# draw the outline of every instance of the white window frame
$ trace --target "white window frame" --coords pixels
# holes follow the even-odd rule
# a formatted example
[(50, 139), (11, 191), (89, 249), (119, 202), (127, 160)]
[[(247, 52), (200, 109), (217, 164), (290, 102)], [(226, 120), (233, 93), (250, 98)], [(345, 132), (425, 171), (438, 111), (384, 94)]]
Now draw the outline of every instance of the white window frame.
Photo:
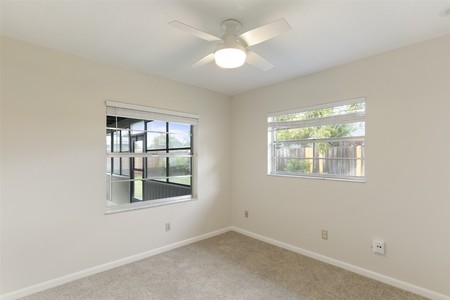
[[(152, 207), (189, 201), (197, 199), (198, 182), (197, 181), (198, 163), (197, 140), (199, 116), (195, 114), (173, 111), (169, 110), (119, 102), (109, 100), (105, 101), (106, 111), (106, 115), (147, 120), (155, 120), (169, 122), (177, 122), (192, 125), (192, 153), (188, 156), (192, 157), (191, 182), (191, 187), (192, 191), (191, 195), (180, 196), (153, 200), (148, 200), (137, 202), (120, 204), (112, 206), (108, 206), (105, 200), (106, 214), (116, 213), (121, 212)], [(134, 157), (145, 156), (144, 154), (128, 153), (116, 153), (106, 152), (106, 158), (117, 157)], [(106, 180), (107, 188), (109, 188), (109, 181), (106, 175)]]
[[(275, 130), (283, 128), (301, 128), (340, 124), (355, 122), (365, 122), (365, 113), (354, 113), (313, 119), (294, 121), (273, 121), (273, 118), (285, 115), (299, 113), (316, 110), (335, 107), (352, 104), (361, 103), (366, 103), (364, 96), (357, 98), (334, 102), (292, 110), (271, 113), (267, 115), (268, 135), (268, 146), (267, 150), (268, 164), (268, 175), (305, 178), (313, 179), (334, 180), (356, 182), (365, 182), (365, 170), (364, 171), (364, 176), (348, 176), (327, 174), (307, 173), (284, 172), (273, 170), (275, 165)], [(311, 139), (300, 140), (305, 143), (315, 143), (335, 141), (339, 141), (362, 140), (365, 144), (365, 133), (364, 136), (355, 138), (348, 137), (346, 138)], [(365, 169), (365, 153), (362, 158), (364, 169)]]

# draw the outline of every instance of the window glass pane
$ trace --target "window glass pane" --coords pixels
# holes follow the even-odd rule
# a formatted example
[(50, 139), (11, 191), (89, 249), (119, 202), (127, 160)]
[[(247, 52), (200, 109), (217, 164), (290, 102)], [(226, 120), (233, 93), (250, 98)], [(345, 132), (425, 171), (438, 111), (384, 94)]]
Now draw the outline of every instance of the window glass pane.
[(154, 120), (152, 121), (147, 122), (147, 131), (151, 131), (162, 132), (164, 133), (167, 132), (166, 127), (166, 123), (167, 122)]
[(149, 200), (165, 198), (177, 197), (187, 195), (192, 195), (192, 190), (191, 186), (165, 182), (154, 180), (148, 180), (144, 182), (145, 188), (144, 186), (145, 196), (144, 200)]
[(169, 157), (169, 176), (174, 176), (187, 175), (191, 174), (191, 158), (189, 157)]
[(120, 158), (114, 157), (116, 158), (112, 158), (113, 160), (113, 173), (116, 174), (120, 175)]
[(151, 132), (147, 132), (147, 150), (151, 150), (166, 149), (166, 130), (167, 132), (166, 125), (168, 123), (161, 121), (149, 121), (151, 122), (147, 122), (147, 131), (153, 131)]
[(314, 143), (277, 143), (275, 151), (275, 155), (276, 161), (275, 170), (279, 171), (288, 172), (311, 173), (312, 169), (314, 148)]
[(111, 172), (112, 158), (106, 158), (106, 170), (107, 174), (110, 174)]
[(182, 155), (191, 155), (192, 153), (190, 148), (188, 149), (184, 149), (170, 150), (169, 153), (171, 154), (176, 153)]
[(111, 116), (107, 116), (106, 125), (107, 127), (125, 129), (129, 129), (131, 124), (134, 124), (142, 121), (142, 120), (130, 118), (120, 117)]
[(130, 158), (126, 157), (122, 157), (121, 159), (122, 167), (121, 171), (122, 175), (127, 176), (131, 175), (130, 174)]
[(130, 124), (131, 131), (131, 135), (136, 135), (143, 134), (144, 132), (144, 121), (140, 121)]
[(180, 184), (184, 185), (191, 186), (191, 177), (182, 177), (178, 178), (169, 178), (169, 182), (172, 183)]
[[(360, 159), (322, 159), (319, 161), (318, 159), (315, 165), (317, 168), (313, 173), (324, 174), (336, 175), (343, 176), (364, 176), (364, 161)], [(322, 169), (324, 170), (322, 172), (318, 171)]]
[(314, 173), (350, 176), (364, 176), (364, 140), (357, 140), (355, 141), (347, 141), (323, 143), (316, 144), (315, 151), (315, 158), (323, 158), (316, 161), (314, 168)]
[(309, 159), (289, 158), (277, 158), (275, 162), (276, 164), (276, 171), (284, 172), (288, 172), (304, 174), (312, 173), (313, 161), (313, 159)]
[(296, 140), (317, 139), (321, 139), (341, 137), (346, 137), (365, 136), (365, 122), (356, 122), (354, 123), (349, 123), (343, 124), (322, 126), (316, 127), (301, 128), (283, 129), (277, 129), (275, 133), (275, 140), (278, 141)]
[(106, 135), (106, 151), (108, 152), (112, 152), (111, 136), (111, 131), (107, 131), (109, 132)]
[[(143, 142), (142, 140), (138, 140), (133, 142), (134, 153), (143, 153)], [(134, 168), (137, 169), (143, 169), (143, 158), (141, 157), (135, 157), (134, 159), (133, 157), (134, 163)]]
[(275, 152), (275, 156), (278, 158), (289, 158), (293, 157), (304, 158), (312, 158), (313, 156), (313, 143), (277, 143), (276, 146)]
[(147, 160), (147, 178), (160, 177), (164, 177), (163, 181), (165, 181), (166, 173), (166, 158), (164, 157), (148, 157)]
[(143, 168), (143, 158), (141, 157), (136, 157), (132, 158), (132, 159), (134, 163), (134, 168), (137, 169), (142, 170)]
[(189, 134), (169, 134), (169, 148), (186, 148), (191, 146), (191, 135)]
[(117, 128), (117, 124), (116, 120), (117, 121), (115, 116), (111, 116), (107, 115), (106, 122), (106, 127)]
[(349, 114), (359, 112), (365, 112), (365, 103), (356, 103), (354, 104), (350, 104), (332, 107), (313, 110), (305, 111), (304, 112), (288, 114), (272, 117), (272, 121), (280, 122), (281, 121), (293, 121), (313, 119), (328, 117)]
[(324, 143), (277, 143), (275, 151), (275, 170), (279, 171), (288, 172), (323, 174), (350, 176), (364, 176), (364, 140), (355, 140), (353, 141), (336, 141)]
[(113, 134), (113, 152), (120, 152), (120, 131), (114, 131)]
[(319, 143), (314, 143), (314, 157), (319, 158), (317, 157), (332, 158), (361, 158), (363, 154), (364, 148), (364, 140), (356, 140), (352, 141), (338, 141)]
[(169, 125), (169, 132), (172, 133), (179, 133), (190, 134), (191, 132), (191, 125), (187, 124), (178, 123), (170, 122)]
[(177, 148), (190, 147), (191, 143), (191, 125), (187, 124), (178, 123), (170, 122), (169, 125), (169, 148)]
[(166, 134), (148, 132), (147, 135), (147, 150), (157, 150), (166, 149)]
[(129, 148), (129, 131), (125, 130), (122, 130), (121, 133), (121, 152), (126, 152), (130, 151)]
[(135, 180), (137, 179), (141, 179), (142, 177), (142, 172), (140, 171), (134, 171), (134, 177), (135, 181), (132, 182), (133, 186), (133, 198), (139, 200), (143, 200), (143, 187), (142, 180)]

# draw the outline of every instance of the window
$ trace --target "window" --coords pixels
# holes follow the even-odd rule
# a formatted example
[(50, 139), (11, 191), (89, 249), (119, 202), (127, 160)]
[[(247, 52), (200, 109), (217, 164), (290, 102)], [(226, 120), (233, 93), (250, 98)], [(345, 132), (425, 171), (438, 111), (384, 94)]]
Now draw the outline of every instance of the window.
[(107, 212), (113, 212), (189, 200), (195, 197), (195, 140), (198, 120), (197, 116), (184, 113), (174, 112), (128, 104), (106, 101), (106, 158)]
[(365, 98), (359, 98), (350, 100), (286, 112), (269, 114), (268, 119), (269, 151), (269, 166), (268, 171), (270, 175), (296, 176), (327, 179), (336, 179), (354, 181), (364, 181), (365, 175)]

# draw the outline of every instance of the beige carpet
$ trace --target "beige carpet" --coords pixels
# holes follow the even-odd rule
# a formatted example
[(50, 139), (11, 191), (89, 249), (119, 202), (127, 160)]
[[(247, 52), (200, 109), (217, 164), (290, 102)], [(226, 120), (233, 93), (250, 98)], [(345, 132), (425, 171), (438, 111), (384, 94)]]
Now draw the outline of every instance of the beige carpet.
[(111, 270), (87, 277), (22, 299), (228, 299), (342, 299), (348, 300), (355, 299), (425, 299), (419, 296), (292, 252), (271, 245), (234, 232), (230, 232)]

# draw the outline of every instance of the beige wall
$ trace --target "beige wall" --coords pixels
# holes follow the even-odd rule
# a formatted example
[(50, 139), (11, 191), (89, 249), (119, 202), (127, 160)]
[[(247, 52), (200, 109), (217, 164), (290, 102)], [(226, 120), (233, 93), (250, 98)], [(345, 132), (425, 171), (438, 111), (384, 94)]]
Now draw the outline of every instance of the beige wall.
[[(1, 290), (3, 294), (72, 273), (230, 226), (231, 221), (230, 132), (231, 103), (229, 97), (167, 80), (145, 75), (2, 37), (1, 45)], [(105, 216), (105, 104), (106, 99), (166, 109), (198, 114), (200, 127), (198, 137), (199, 167), (199, 200)], [(172, 232), (166, 233), (164, 225), (171, 221)]]
[[(407, 47), (350, 64), (257, 90), (233, 97), (232, 213), (234, 226), (403, 281), (450, 296), (450, 70), (450, 36)], [(366, 127), (367, 183), (355, 183), (267, 176), (267, 138), (266, 117), (268, 113), (352, 98), (366, 96)], [(387, 253), (385, 257), (373, 254), (370, 247), (373, 238), (385, 239)], [(321, 240), (321, 229), (329, 230), (329, 241)], [(249, 219), (244, 218), (244, 209), (249, 209)]]

